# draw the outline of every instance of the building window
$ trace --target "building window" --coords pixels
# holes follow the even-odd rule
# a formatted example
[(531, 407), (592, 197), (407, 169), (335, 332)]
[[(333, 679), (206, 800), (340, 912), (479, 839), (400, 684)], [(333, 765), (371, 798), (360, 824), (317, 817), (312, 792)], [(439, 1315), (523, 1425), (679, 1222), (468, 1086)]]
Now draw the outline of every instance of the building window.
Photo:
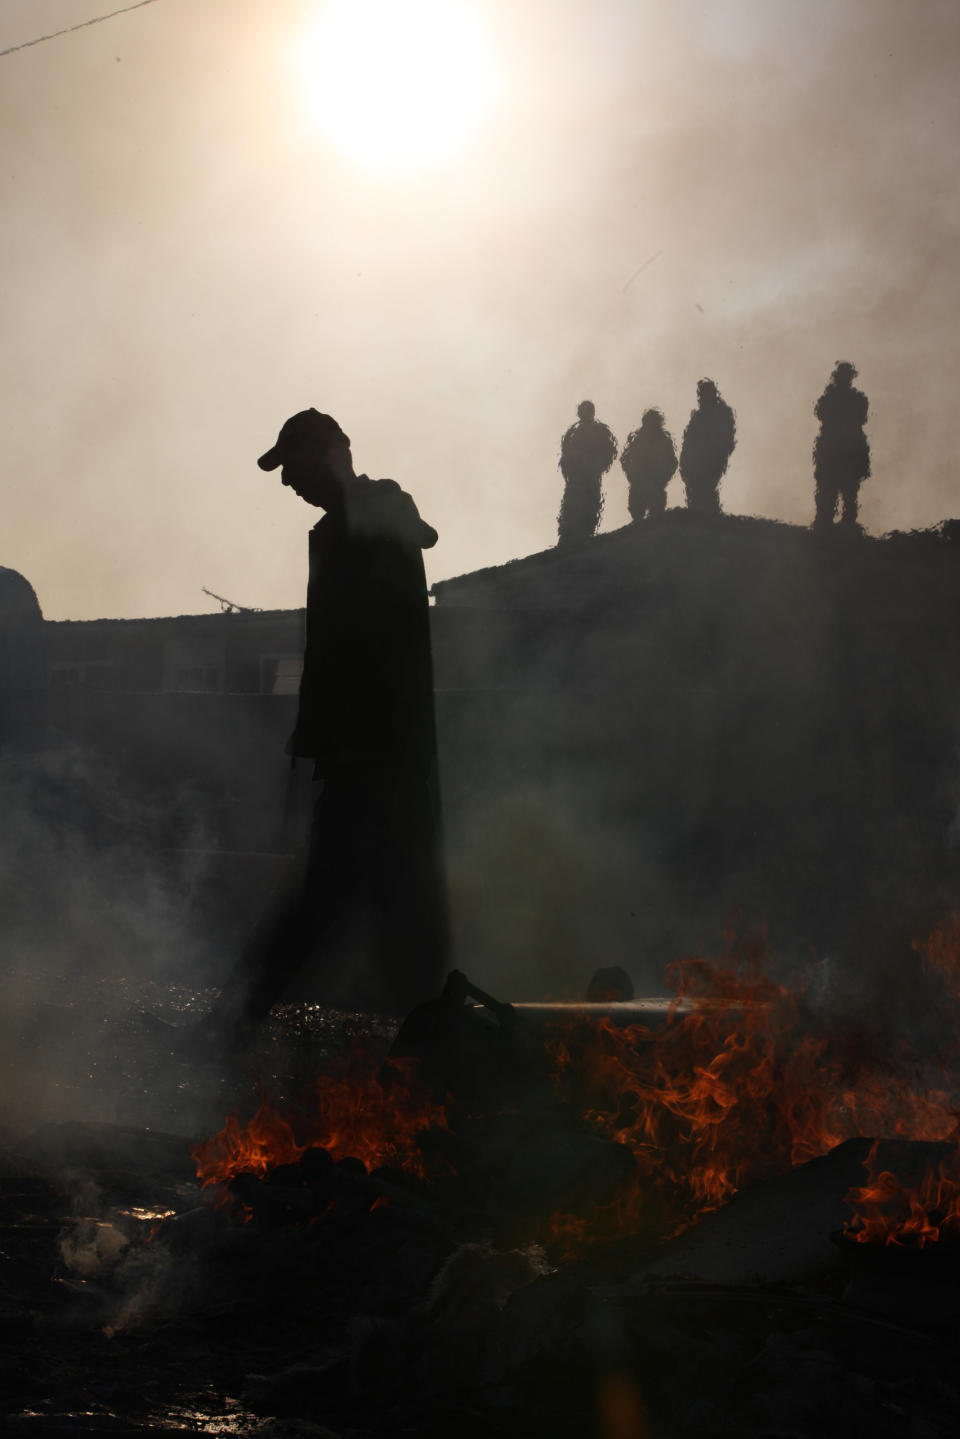
[(49, 683), (52, 688), (81, 686), (114, 691), (124, 688), (124, 668), (112, 661), (103, 661), (51, 661), (48, 673)]
[(206, 693), (219, 693), (222, 688), (222, 676), (218, 666), (177, 666), (174, 678), (174, 689), (179, 692)]
[(260, 662), (261, 682), (261, 693), (275, 695), (296, 695), (299, 691), (300, 680), (303, 668), (303, 658), (301, 654), (272, 654), (261, 656)]
[(52, 662), (49, 667), (49, 682), (52, 687), (61, 687), (78, 686), (82, 681), (82, 666), (78, 664), (73, 664), (62, 662)]
[(213, 642), (200, 637), (186, 640), (175, 638), (164, 642), (163, 687), (166, 692), (197, 693), (223, 693), (226, 668), (225, 645), (221, 642)]

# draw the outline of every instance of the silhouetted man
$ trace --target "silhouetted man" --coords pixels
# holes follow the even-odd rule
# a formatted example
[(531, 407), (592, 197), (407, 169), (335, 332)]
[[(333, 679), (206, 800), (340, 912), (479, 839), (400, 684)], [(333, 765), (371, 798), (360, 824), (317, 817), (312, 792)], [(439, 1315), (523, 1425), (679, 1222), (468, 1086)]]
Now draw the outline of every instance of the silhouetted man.
[(665, 513), (667, 485), (679, 466), (672, 436), (665, 428), (661, 411), (652, 407), (643, 413), (641, 427), (630, 434), (621, 455), (620, 462), (628, 481), (628, 510), (634, 521), (657, 517)]
[(736, 443), (734, 411), (720, 397), (716, 384), (711, 379), (703, 379), (697, 384), (698, 408), (692, 412), (683, 437), (679, 466), (686, 493), (688, 510), (702, 514), (720, 514), (719, 486)]
[(814, 445), (815, 503), (815, 527), (828, 529), (834, 523), (838, 502), (842, 501), (841, 525), (853, 527), (857, 525), (859, 489), (863, 479), (870, 475), (870, 458), (869, 445), (863, 430), (868, 414), (868, 398), (851, 384), (858, 371), (849, 362), (838, 362), (826, 387), (814, 409), (821, 428)]
[(591, 538), (597, 530), (603, 506), (601, 479), (613, 462), (617, 452), (616, 440), (607, 426), (595, 419), (595, 408), (592, 402), (584, 401), (577, 407), (578, 421), (567, 430), (562, 439), (559, 466), (566, 482), (558, 518), (558, 544), (583, 542)]
[(440, 866), (435, 732), (427, 594), (421, 550), (435, 544), (438, 533), (421, 519), (414, 502), (393, 480), (373, 480), (354, 472), (349, 440), (333, 417), (309, 408), (285, 422), (275, 445), (257, 461), (266, 472), (280, 468), (282, 483), (324, 514), (310, 532), (305, 651), (296, 727), (287, 747), (292, 756), (312, 760), (320, 786), (302, 880), (283, 910), (255, 940), (227, 983), (210, 1027), (231, 1041), (248, 1036), (315, 950), (329, 948), (348, 923), (361, 926), (370, 965), (354, 998), (395, 1012), (437, 991), (445, 965), (446, 913)]

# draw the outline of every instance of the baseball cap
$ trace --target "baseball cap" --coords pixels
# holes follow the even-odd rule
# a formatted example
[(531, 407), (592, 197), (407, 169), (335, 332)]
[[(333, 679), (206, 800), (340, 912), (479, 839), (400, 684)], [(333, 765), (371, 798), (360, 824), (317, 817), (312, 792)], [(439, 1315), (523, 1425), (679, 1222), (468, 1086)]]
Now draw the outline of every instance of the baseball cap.
[(324, 449), (337, 442), (345, 442), (349, 445), (349, 439), (333, 417), (310, 408), (293, 415), (281, 427), (276, 444), (258, 459), (258, 466), (265, 471), (271, 471), (281, 466), (290, 450), (306, 443)]

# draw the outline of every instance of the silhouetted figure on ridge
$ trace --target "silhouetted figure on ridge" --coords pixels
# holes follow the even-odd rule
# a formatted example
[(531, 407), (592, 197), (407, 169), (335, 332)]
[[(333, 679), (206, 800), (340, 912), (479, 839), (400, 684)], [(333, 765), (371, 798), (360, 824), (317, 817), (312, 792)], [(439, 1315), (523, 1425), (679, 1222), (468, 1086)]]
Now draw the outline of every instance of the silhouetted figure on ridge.
[(679, 466), (672, 436), (664, 427), (663, 416), (660, 410), (652, 408), (644, 411), (640, 428), (630, 433), (620, 458), (620, 462), (628, 481), (628, 509), (633, 521), (657, 517), (665, 513), (667, 486)]
[(256, 938), (234, 969), (206, 1028), (213, 1038), (239, 1044), (251, 1033), (315, 950), (327, 948), (349, 923), (360, 923), (370, 972), (359, 979), (357, 999), (396, 1012), (437, 991), (446, 962), (446, 910), (441, 868), (432, 672), (427, 595), (421, 550), (435, 544), (438, 533), (421, 519), (413, 499), (392, 480), (373, 480), (354, 472), (349, 440), (333, 418), (310, 408), (285, 422), (275, 445), (257, 461), (266, 472), (281, 468), (282, 483), (325, 514), (310, 531), (305, 653), (296, 724), (287, 752), (311, 760), (320, 787), (302, 879), (284, 908)]
[(595, 418), (595, 408), (592, 402), (584, 401), (577, 407), (578, 421), (567, 430), (562, 439), (559, 466), (566, 482), (558, 518), (558, 545), (587, 541), (596, 533), (603, 507), (601, 481), (617, 455), (617, 443), (609, 428)]
[(697, 383), (698, 408), (693, 411), (684, 433), (679, 461), (680, 472), (686, 490), (687, 506), (691, 512), (702, 514), (720, 514), (719, 486), (736, 443), (734, 411), (721, 399), (715, 382), (706, 378)]
[(821, 426), (814, 445), (815, 505), (815, 528), (826, 529), (833, 525), (838, 505), (842, 501), (841, 525), (854, 528), (857, 524), (859, 487), (863, 479), (870, 475), (870, 447), (863, 430), (868, 414), (868, 401), (865, 394), (852, 385), (858, 371), (849, 362), (838, 362), (826, 387), (814, 409)]

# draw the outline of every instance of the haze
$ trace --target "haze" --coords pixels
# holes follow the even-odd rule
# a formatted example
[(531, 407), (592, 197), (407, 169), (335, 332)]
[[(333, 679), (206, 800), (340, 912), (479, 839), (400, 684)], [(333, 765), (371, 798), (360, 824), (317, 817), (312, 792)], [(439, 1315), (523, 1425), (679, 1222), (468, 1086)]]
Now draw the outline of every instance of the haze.
[[(812, 519), (813, 405), (837, 359), (852, 359), (869, 398), (873, 477), (862, 487), (862, 522), (871, 533), (930, 525), (960, 511), (953, 435), (960, 285), (955, 259), (960, 213), (955, 174), (960, 9), (950, 0), (483, 0), (479, 12), (498, 75), (485, 123), (431, 167), (377, 171), (323, 140), (298, 61), (321, 0), (158, 0), (155, 4), (0, 59), (3, 488), (0, 562), (27, 575), (48, 618), (155, 615), (213, 608), (202, 587), (263, 609), (303, 604), (309, 510), (254, 464), (288, 414), (309, 404), (334, 413), (352, 438), (357, 468), (401, 482), (442, 537), (427, 558), (432, 581), (550, 546), (556, 539), (559, 437), (586, 396), (621, 441), (655, 403), (679, 440), (702, 375), (711, 375), (737, 412), (739, 442), (721, 492), (725, 509), (806, 524)], [(0, 0), (0, 50), (112, 9), (93, 0)], [(604, 529), (627, 521), (625, 483), (618, 465), (608, 478)]]

